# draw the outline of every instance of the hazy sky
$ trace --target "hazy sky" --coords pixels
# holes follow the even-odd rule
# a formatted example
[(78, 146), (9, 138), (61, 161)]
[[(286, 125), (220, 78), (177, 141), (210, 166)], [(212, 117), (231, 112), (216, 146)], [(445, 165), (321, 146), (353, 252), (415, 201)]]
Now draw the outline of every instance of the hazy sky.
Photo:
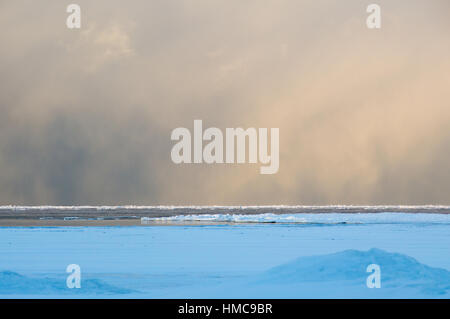
[[(0, 205), (83, 204), (362, 204), (450, 204), (450, 0), (399, 0), (394, 1), (270, 0), (155, 0), (113, 1), (0, 0)], [(176, 165), (170, 160), (171, 132), (176, 127), (193, 128), (193, 119), (202, 119), (204, 127), (280, 127), (280, 170), (276, 175), (259, 175), (260, 164), (232, 165)], [(376, 2), (382, 7), (382, 29), (370, 31), (366, 26), (366, 5)], [(66, 29), (66, 5), (75, 2), (82, 7), (82, 26), (80, 30)]]

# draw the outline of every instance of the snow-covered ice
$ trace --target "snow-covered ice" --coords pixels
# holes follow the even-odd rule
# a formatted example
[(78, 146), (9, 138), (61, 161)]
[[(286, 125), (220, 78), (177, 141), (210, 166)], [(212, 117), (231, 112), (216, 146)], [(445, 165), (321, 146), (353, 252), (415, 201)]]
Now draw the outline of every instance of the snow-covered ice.
[(353, 213), (349, 214), (343, 213), (315, 213), (293, 214), (281, 214), (266, 213), (262, 214), (254, 214), (250, 215), (244, 214), (204, 214), (198, 215), (194, 214), (186, 215), (180, 215), (164, 217), (141, 217), (142, 223), (151, 222), (187, 222), (191, 221), (206, 222), (222, 222), (245, 223), (286, 223), (337, 224), (341, 223), (368, 224), (383, 224), (401, 223), (416, 224), (431, 223), (450, 224), (450, 214), (439, 214), (417, 213), (413, 214), (395, 213)]
[[(281, 216), (278, 222), (258, 223), (276, 217), (271, 215), (256, 216), (252, 223), (213, 224), (169, 226), (73, 227), (0, 227), (0, 296), (5, 298), (65, 298), (69, 297), (122, 298), (318, 298), (450, 298), (450, 222), (446, 214), (387, 214), (335, 214), (316, 214), (297, 216)], [(69, 289), (65, 285), (67, 275), (65, 271), (68, 264), (79, 264), (82, 272), (82, 289)], [(380, 264), (382, 288), (369, 289), (366, 285), (366, 267), (372, 263)]]

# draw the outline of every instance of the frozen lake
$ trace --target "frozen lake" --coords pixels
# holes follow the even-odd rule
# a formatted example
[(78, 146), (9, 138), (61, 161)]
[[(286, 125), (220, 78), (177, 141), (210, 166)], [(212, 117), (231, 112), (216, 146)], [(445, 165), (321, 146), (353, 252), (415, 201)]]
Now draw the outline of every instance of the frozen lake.
[[(96, 297), (100, 298), (309, 298), (450, 298), (450, 214), (418, 214), (384, 213), (380, 214), (327, 214), (255, 215), (251, 218), (212, 214), (199, 217), (185, 216), (170, 216), (171, 222), (202, 220), (202, 225), (134, 226), (90, 227), (0, 227), (0, 296), (8, 298)], [(81, 267), (81, 289), (69, 289), (66, 285), (66, 268), (71, 263)], [(381, 288), (368, 288), (366, 267), (373, 262), (381, 267)], [(213, 222), (228, 222), (221, 225)], [(143, 224), (150, 222), (144, 218)]]

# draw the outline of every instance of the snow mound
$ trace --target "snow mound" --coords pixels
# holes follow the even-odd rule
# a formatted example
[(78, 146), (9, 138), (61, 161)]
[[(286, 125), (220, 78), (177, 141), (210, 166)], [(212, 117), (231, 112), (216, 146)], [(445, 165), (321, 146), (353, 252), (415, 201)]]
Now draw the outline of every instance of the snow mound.
[(366, 272), (367, 266), (374, 264), (379, 265), (381, 270), (381, 280), (382, 288), (393, 289), (400, 291), (415, 290), (424, 295), (444, 295), (450, 293), (450, 271), (443, 269), (430, 267), (421, 263), (409, 256), (397, 253), (391, 253), (378, 249), (372, 249), (367, 251), (349, 250), (326, 255), (302, 257), (288, 263), (271, 269), (260, 276), (257, 280), (258, 284), (270, 285), (275, 284), (279, 285), (294, 284), (339, 282), (344, 285), (356, 285), (361, 287), (366, 285), (366, 279), (371, 273)]
[(86, 294), (93, 295), (126, 294), (134, 291), (117, 287), (108, 284), (100, 280), (94, 279), (87, 279), (82, 281), (82, 285), (80, 289), (69, 289), (66, 285), (65, 278), (61, 279), (49, 278), (35, 278), (29, 277), (10, 271), (0, 271), (0, 294), (4, 295), (81, 295)]

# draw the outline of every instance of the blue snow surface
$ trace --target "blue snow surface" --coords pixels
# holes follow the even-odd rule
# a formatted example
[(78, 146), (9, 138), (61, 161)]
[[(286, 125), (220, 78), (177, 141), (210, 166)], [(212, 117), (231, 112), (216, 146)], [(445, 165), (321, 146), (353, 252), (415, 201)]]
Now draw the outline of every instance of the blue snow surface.
[[(233, 217), (236, 221), (243, 218), (245, 223), (164, 226), (100, 227), (0, 227), (0, 298), (446, 298), (450, 298), (450, 214), (420, 214), (384, 213), (379, 214), (300, 214), (296, 216), (271, 216), (265, 214), (248, 217)], [(81, 267), (81, 288), (68, 288), (66, 284), (66, 266), (74, 263)], [(366, 282), (371, 273), (365, 272), (370, 264), (379, 264), (381, 288), (368, 288)], [(204, 220), (228, 220), (230, 216), (211, 215), (200, 217)], [(175, 218), (194, 220), (193, 216)]]

